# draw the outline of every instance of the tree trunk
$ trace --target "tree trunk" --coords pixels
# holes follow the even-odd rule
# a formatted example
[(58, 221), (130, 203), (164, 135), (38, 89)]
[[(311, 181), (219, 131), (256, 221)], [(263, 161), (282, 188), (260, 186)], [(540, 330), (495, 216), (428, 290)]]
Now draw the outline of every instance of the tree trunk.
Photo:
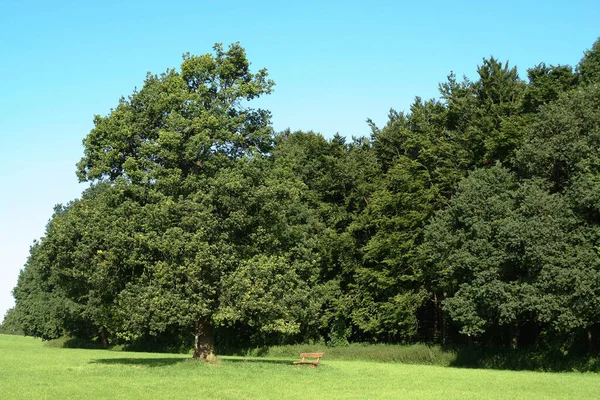
[[(442, 345), (446, 346), (447, 338), (447, 321), (445, 313), (443, 311), (440, 313), (441, 317), (442, 327)], [(443, 295), (442, 300), (446, 298), (446, 294), (444, 291)]]
[(212, 329), (208, 323), (204, 320), (196, 320), (194, 330), (194, 339), (195, 337), (193, 359), (203, 359), (207, 361), (210, 355), (214, 354), (214, 343)]
[(434, 326), (433, 338), (435, 343), (439, 343), (439, 322), (438, 324), (439, 318), (439, 305), (438, 296), (436, 292), (434, 292), (434, 308), (433, 312)]
[(103, 348), (108, 348), (108, 344), (106, 328), (103, 325), (100, 330), (100, 336), (101, 344)]
[(513, 349), (517, 349), (518, 347), (519, 327), (517, 326), (511, 328), (511, 348)]
[(593, 336), (592, 329), (590, 328), (587, 329), (588, 348), (589, 351), (593, 350)]

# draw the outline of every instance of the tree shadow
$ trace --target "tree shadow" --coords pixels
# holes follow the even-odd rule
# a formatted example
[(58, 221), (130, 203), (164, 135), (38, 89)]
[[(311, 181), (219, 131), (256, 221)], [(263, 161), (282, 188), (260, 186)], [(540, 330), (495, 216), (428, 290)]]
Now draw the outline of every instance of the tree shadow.
[(545, 351), (531, 348), (515, 349), (472, 347), (467, 347), (454, 348), (456, 357), (449, 365), (450, 367), (461, 368), (488, 369), (501, 370), (524, 371), (567, 372), (577, 371), (582, 372), (600, 372), (600, 354), (576, 354), (566, 355), (554, 349)]
[(220, 360), (224, 363), (263, 363), (274, 364), (289, 365), (293, 365), (293, 362), (290, 360), (286, 360), (264, 359), (254, 358), (248, 359), (244, 358), (236, 359), (232, 359), (226, 358)]
[[(163, 367), (177, 364), (191, 362), (204, 363), (204, 360), (194, 360), (191, 358), (180, 358), (116, 358), (96, 359), (91, 361), (89, 363), (111, 365), (127, 365), (152, 368), (159, 367)], [(237, 358), (233, 359), (229, 358), (218, 358), (219, 362), (225, 363), (246, 364), (270, 364), (293, 365), (291, 360), (285, 360), (265, 359), (253, 358), (249, 359), (245, 358)]]
[(178, 357), (180, 358), (114, 358), (98, 359), (90, 361), (90, 363), (110, 365), (129, 365), (154, 368), (155, 367), (162, 367), (176, 364), (184, 362), (189, 359)]

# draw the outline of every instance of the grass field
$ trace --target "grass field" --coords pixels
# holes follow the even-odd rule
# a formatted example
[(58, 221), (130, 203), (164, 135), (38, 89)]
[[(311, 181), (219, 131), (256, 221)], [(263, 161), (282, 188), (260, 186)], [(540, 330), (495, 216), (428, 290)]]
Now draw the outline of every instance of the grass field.
[(222, 357), (220, 363), (213, 365), (200, 362), (186, 362), (187, 356), (182, 355), (51, 348), (46, 346), (39, 340), (27, 337), (0, 335), (0, 399), (184, 399), (197, 398), (220, 399), (302, 399), (310, 397), (320, 399), (577, 399), (592, 399), (600, 397), (600, 375), (591, 373), (545, 373), (466, 369), (416, 365), (393, 364), (359, 361), (327, 361), (327, 353), (319, 369), (291, 366), (291, 360), (258, 358)]

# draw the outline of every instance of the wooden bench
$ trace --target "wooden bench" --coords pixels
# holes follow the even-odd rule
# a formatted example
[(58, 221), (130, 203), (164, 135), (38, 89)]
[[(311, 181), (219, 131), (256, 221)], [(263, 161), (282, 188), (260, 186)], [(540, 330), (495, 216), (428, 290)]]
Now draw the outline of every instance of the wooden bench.
[[(293, 362), (293, 364), (298, 365), (310, 365), (314, 368), (316, 368), (319, 364), (320, 360), (323, 356), (324, 353), (300, 353), (301, 361), (297, 361)], [(316, 361), (310, 361), (306, 359), (316, 359)]]

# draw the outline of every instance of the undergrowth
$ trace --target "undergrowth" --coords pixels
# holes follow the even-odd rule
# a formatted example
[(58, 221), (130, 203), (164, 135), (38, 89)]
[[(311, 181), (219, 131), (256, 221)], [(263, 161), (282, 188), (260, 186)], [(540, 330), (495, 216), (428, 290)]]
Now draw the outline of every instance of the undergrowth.
[[(277, 358), (293, 360), (298, 358), (300, 353), (319, 352), (324, 353), (324, 360), (357, 361), (427, 365), (433, 365), (447, 367), (512, 370), (524, 370), (558, 372), (572, 371), (583, 372), (600, 372), (600, 353), (572, 354), (535, 348), (517, 349), (493, 348), (477, 346), (465, 346), (443, 347), (438, 345), (418, 344), (403, 345), (395, 344), (377, 344), (355, 343), (339, 347), (329, 346), (322, 344), (303, 344), (259, 347), (233, 351), (226, 351), (217, 348), (217, 354), (226, 356), (259, 357)], [(73, 348), (100, 349), (100, 345), (94, 342), (75, 338), (60, 338), (45, 342), (46, 346), (61, 348)], [(148, 350), (128, 346), (118, 345), (107, 348), (116, 351)]]
[(297, 358), (299, 353), (310, 352), (325, 352), (324, 359), (339, 360), (373, 361), (378, 362), (429, 365), (449, 367), (513, 370), (524, 370), (558, 372), (572, 371), (585, 372), (600, 372), (600, 354), (596, 353), (588, 354), (572, 354), (535, 348), (515, 349), (494, 348), (473, 346), (462, 346), (444, 347), (437, 345), (419, 344), (405, 345), (383, 344), (363, 344), (356, 343), (341, 347), (329, 347), (323, 344), (311, 345), (297, 345), (275, 346), (250, 349), (237, 352), (231, 355), (262, 357), (285, 358)]
[(456, 358), (456, 354), (452, 351), (444, 351), (440, 346), (431, 346), (424, 344), (402, 345), (374, 344), (365, 344), (355, 343), (340, 347), (330, 347), (322, 344), (318, 345), (297, 345), (275, 346), (250, 349), (239, 352), (234, 355), (262, 357), (287, 358), (297, 358), (299, 353), (314, 352), (323, 352), (328, 359), (337, 360), (354, 360), (396, 363), (415, 364), (449, 366)]

